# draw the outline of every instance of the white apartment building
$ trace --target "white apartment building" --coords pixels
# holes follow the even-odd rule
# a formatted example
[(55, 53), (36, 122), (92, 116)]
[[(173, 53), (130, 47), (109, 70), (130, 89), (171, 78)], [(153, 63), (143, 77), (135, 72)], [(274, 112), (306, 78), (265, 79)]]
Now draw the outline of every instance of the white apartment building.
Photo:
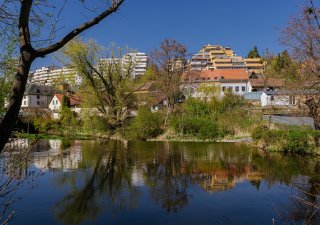
[(132, 71), (131, 74), (133, 79), (134, 79), (142, 75), (146, 72), (148, 63), (148, 57), (145, 53), (137, 52), (133, 52), (125, 55), (121, 58), (110, 58), (100, 59), (100, 62), (109, 63), (120, 63), (124, 70), (129, 69)]
[(31, 84), (43, 85), (48, 86), (53, 86), (62, 82), (63, 82), (67, 83), (71, 85), (75, 85), (79, 86), (82, 82), (82, 78), (78, 75), (76, 70), (71, 68), (65, 67), (61, 68), (49, 67), (42, 67), (41, 69), (37, 69), (31, 76), (32, 77), (30, 81)]
[(142, 75), (146, 72), (148, 63), (148, 57), (145, 53), (139, 52), (131, 52), (133, 53), (129, 53), (124, 56), (123, 55), (122, 61), (124, 65), (125, 66), (132, 63), (133, 67), (132, 76), (134, 79)]

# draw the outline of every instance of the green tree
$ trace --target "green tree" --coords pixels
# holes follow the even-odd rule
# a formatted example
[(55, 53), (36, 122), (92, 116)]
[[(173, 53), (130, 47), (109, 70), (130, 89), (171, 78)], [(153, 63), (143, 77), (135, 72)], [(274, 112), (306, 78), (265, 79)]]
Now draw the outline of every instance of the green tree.
[[(67, 59), (71, 65), (79, 71), (79, 75), (83, 77), (84, 84), (80, 90), (84, 102), (88, 108), (97, 109), (105, 119), (110, 129), (113, 129), (121, 125), (126, 118), (127, 117), (128, 109), (134, 107), (134, 92), (139, 83), (139, 80), (133, 80), (132, 75), (134, 65), (134, 61), (123, 62), (119, 57), (121, 58), (123, 50), (112, 47), (111, 50), (106, 49), (98, 45), (93, 41), (83, 42), (79, 40), (74, 40), (67, 45), (63, 50), (63, 54)], [(105, 54), (109, 55), (106, 59)]]
[(261, 58), (261, 57), (258, 50), (257, 46), (254, 46), (254, 49), (249, 52), (247, 57), (250, 58)]
[(14, 50), (15, 40), (13, 39), (8, 43), (7, 43), (3, 40), (1, 41), (4, 46), (4, 50), (0, 52), (0, 113), (6, 112), (5, 111), (5, 101), (9, 99), (10, 95), (10, 92), (14, 77), (15, 67), (17, 63), (17, 61), (14, 57), (15, 49)]

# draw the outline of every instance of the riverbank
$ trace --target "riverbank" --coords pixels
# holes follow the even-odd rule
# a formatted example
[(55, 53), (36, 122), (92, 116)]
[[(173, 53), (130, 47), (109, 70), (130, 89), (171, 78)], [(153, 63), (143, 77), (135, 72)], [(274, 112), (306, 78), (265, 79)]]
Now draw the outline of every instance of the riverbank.
[[(17, 138), (22, 138), (31, 140), (54, 139), (60, 139), (83, 140), (109, 140), (126, 141), (130, 141), (117, 133), (112, 135), (105, 133), (83, 133), (85, 132), (75, 133), (71, 134), (67, 132), (59, 132), (61, 133), (55, 132), (57, 133), (45, 134), (36, 134), (20, 133), (16, 133), (13, 135)], [(187, 142), (210, 143), (215, 143), (213, 142), (220, 143), (252, 143), (253, 139), (249, 136), (241, 136), (243, 137), (235, 136), (230, 136), (222, 139), (208, 140), (203, 140), (192, 138), (185, 138), (176, 136), (174, 137), (159, 136), (158, 138), (150, 139), (145, 140), (148, 142)]]

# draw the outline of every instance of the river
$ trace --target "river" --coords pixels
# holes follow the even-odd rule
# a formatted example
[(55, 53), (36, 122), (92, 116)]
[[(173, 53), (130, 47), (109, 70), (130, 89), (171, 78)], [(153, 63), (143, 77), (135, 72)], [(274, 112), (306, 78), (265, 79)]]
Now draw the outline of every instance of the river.
[(279, 154), (266, 154), (246, 144), (236, 143), (177, 143), (155, 142), (123, 142), (113, 141), (105, 142), (89, 141), (43, 140), (36, 144), (26, 158), (15, 153), (2, 155), (2, 173), (1, 186), (10, 178), (10, 184), (5, 186), (7, 190), (14, 189), (7, 196), (3, 190), (1, 203), (3, 213), (1, 223), (8, 219), (9, 224), (132, 224), (142, 225), (165, 224), (203, 225), (212, 224), (248, 225), (253, 224), (320, 224), (319, 205), (320, 181), (320, 160), (313, 158)]

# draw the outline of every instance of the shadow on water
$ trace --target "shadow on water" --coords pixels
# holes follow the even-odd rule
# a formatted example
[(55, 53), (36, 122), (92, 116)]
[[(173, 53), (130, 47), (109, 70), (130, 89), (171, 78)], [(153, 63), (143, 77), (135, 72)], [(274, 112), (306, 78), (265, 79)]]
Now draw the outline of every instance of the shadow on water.
[(182, 209), (187, 208), (197, 197), (194, 193), (196, 187), (208, 194), (223, 193), (232, 190), (242, 183), (248, 183), (252, 188), (251, 192), (260, 191), (262, 184), (266, 184), (269, 189), (278, 184), (283, 194), (288, 201), (273, 204), (273, 208), (282, 224), (319, 224), (320, 218), (318, 211), (319, 207), (320, 159), (304, 158), (297, 156), (277, 154), (271, 154), (267, 156), (245, 144), (215, 143), (179, 143), (135, 142), (124, 143), (113, 141), (105, 143), (90, 141), (79, 141), (73, 142), (54, 140), (56, 141), (44, 141), (35, 146), (31, 157), (36, 168), (55, 172), (54, 183), (57, 188), (68, 187), (62, 198), (56, 199), (53, 208), (55, 217), (64, 224), (80, 224), (89, 221), (93, 222), (99, 217), (106, 214), (116, 215), (125, 212), (130, 212), (145, 206), (141, 202), (146, 191), (149, 200), (167, 214), (179, 214)]

